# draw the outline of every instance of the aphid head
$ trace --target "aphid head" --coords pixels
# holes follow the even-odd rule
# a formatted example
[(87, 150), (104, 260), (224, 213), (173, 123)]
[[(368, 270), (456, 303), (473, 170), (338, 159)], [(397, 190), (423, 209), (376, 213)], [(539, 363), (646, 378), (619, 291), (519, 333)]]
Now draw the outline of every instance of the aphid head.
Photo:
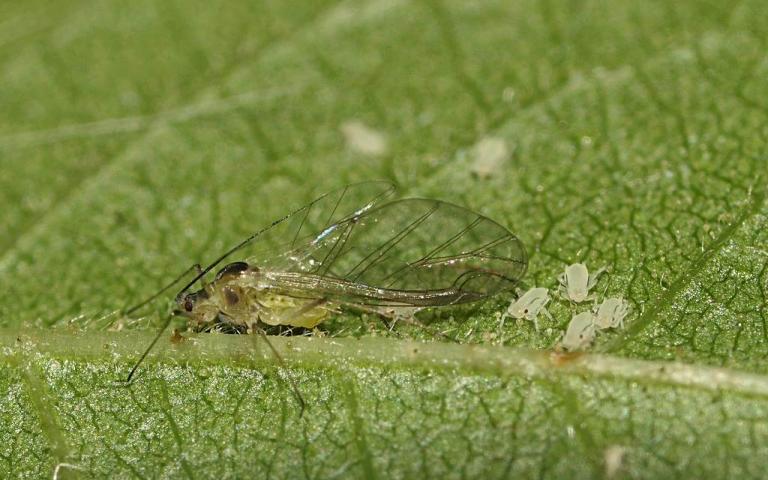
[(176, 297), (176, 302), (179, 308), (178, 311), (183, 315), (190, 316), (194, 310), (199, 301), (210, 297), (204, 289), (196, 292), (184, 293)]

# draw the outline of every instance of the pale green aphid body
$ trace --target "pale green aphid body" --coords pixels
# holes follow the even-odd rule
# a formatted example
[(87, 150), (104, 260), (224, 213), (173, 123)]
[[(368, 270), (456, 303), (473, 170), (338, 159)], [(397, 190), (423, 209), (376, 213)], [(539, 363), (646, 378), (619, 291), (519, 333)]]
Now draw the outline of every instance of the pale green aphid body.
[(607, 298), (600, 304), (596, 306), (595, 324), (598, 329), (617, 328), (623, 328), (624, 324), (624, 318), (629, 314), (629, 305), (623, 298)]
[(550, 319), (554, 320), (552, 316), (546, 308), (546, 306), (551, 299), (547, 289), (542, 287), (534, 287), (527, 291), (508, 307), (506, 312), (501, 317), (502, 324), (506, 317), (510, 316), (517, 319), (525, 319), (533, 322), (537, 331), (539, 328), (537, 319), (540, 312), (544, 312)]
[(594, 339), (595, 335), (595, 319), (594, 314), (590, 311), (586, 311), (575, 315), (571, 320), (561, 342), (562, 347), (569, 351), (575, 351), (582, 350), (588, 347)]
[(604, 266), (592, 274), (589, 274), (587, 267), (581, 263), (576, 263), (566, 267), (564, 273), (558, 276), (558, 280), (560, 284), (558, 291), (562, 297), (575, 303), (579, 303), (594, 298), (589, 293), (591, 289), (595, 286), (600, 275), (607, 270)]

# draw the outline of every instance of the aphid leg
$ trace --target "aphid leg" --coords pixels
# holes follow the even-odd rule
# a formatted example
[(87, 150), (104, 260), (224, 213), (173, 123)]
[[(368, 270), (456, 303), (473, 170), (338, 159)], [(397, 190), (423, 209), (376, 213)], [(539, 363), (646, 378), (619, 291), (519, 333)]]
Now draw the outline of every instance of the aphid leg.
[(412, 316), (405, 317), (406, 316), (398, 318), (398, 319), (410, 325), (416, 326), (421, 328), (430, 334), (438, 336), (452, 342), (458, 342), (457, 339), (443, 332), (434, 329), (425, 324)]
[(567, 301), (571, 301), (571, 300), (568, 294), (567, 282), (567, 278), (565, 274), (558, 274), (557, 281), (558, 281), (557, 292), (561, 299)]
[(589, 290), (595, 286), (597, 282), (600, 275), (601, 275), (609, 269), (605, 266), (601, 267), (597, 271), (592, 274), (589, 275), (588, 279), (587, 290)]
[(418, 326), (422, 328), (427, 329), (426, 325), (423, 324), (417, 320), (414, 315), (421, 309), (415, 307), (403, 307), (398, 309), (393, 307), (390, 311), (391, 312), (392, 324), (390, 330), (393, 330), (398, 322), (401, 321), (408, 324)]
[(432, 335), (438, 336), (452, 342), (458, 342), (457, 339), (443, 332), (434, 329), (415, 318), (414, 315), (419, 309), (415, 309), (406, 314), (399, 314), (395, 311), (393, 326), (399, 321), (414, 326), (418, 327), (431, 334)]
[(515, 302), (521, 298), (527, 291), (519, 287), (515, 289), (515, 293), (516, 297), (514, 301), (510, 303), (510, 304), (507, 308), (502, 314), (500, 318), (499, 329), (502, 330), (505, 324), (506, 319), (511, 316), (510, 311)]
[(125, 315), (129, 315), (155, 300), (156, 299), (168, 290), (177, 284), (194, 269), (199, 275), (202, 270), (201, 264), (197, 263), (187, 269), (171, 282), (162, 288), (157, 292), (148, 298), (136, 305), (128, 309), (124, 313)]
[(61, 469), (64, 468), (80, 471), (84, 471), (84, 468), (78, 465), (73, 464), (69, 463), (58, 463), (54, 468), (53, 476), (53, 480), (58, 480)]
[(545, 306), (541, 309), (547, 317), (551, 322), (556, 323), (556, 321), (554, 317)]
[(499, 326), (499, 330), (502, 331), (505, 323), (506, 318), (507, 318), (510, 316), (507, 309), (506, 309), (502, 315), (501, 314)]
[[(321, 298), (313, 301), (309, 302), (297, 310), (292, 312), (289, 316), (281, 318), (280, 322), (286, 324), (290, 324), (291, 319), (301, 315), (328, 302), (328, 298)], [(251, 330), (257, 332), (265, 342), (281, 367), (288, 370), (286, 363), (282, 357), (269, 340), (266, 332), (254, 322), (251, 326)], [(292, 377), (287, 376), (288, 383), (300, 407), (300, 413), (299, 417), (302, 417), (306, 406), (304, 399)]]
[[(595, 295), (591, 295), (593, 302), (593, 307), (592, 309), (595, 314), (597, 314), (599, 307), (597, 300), (598, 297)], [(607, 284), (602, 293), (602, 298), (606, 298), (606, 295), (608, 287)]]
[(624, 320), (627, 315), (628, 315), (629, 311), (629, 307), (625, 304), (623, 308), (620, 307), (619, 320), (616, 326), (622, 329), (624, 328)]
[(562, 342), (564, 338), (565, 334), (565, 331), (560, 331), (560, 333), (558, 337), (552, 347), (555, 352), (559, 353), (563, 352), (563, 347)]
[(433, 335), (442, 337), (452, 342), (457, 342), (456, 339), (442, 332), (435, 330), (416, 319), (413, 315), (420, 309), (414, 309), (408, 314), (403, 314), (398, 312), (393, 309), (389, 310), (379, 309), (356, 304), (340, 304), (349, 310), (357, 310), (362, 312), (374, 314), (378, 316), (389, 330), (393, 331), (395, 324), (399, 321), (421, 328)]
[(356, 310), (360, 312), (376, 316), (384, 325), (387, 330), (392, 331), (396, 320), (394, 312), (390, 310), (373, 308), (364, 305), (344, 304), (344, 307), (351, 310)]
[[(277, 350), (269, 340), (266, 332), (255, 323), (250, 328), (258, 333), (267, 345), (275, 358), (282, 369), (289, 370), (284, 360)], [(288, 375), (286, 375), (289, 385), (300, 407), (300, 412), (299, 417), (302, 418), (306, 405), (305, 401), (292, 377)]]

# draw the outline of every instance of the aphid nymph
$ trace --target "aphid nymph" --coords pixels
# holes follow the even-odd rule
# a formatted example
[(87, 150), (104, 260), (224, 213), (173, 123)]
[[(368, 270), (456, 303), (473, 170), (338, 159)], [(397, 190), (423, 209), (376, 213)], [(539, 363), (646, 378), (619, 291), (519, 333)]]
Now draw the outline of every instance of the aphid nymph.
[(589, 274), (587, 267), (581, 263), (576, 263), (566, 267), (564, 273), (558, 276), (558, 280), (560, 285), (558, 291), (562, 297), (575, 303), (579, 303), (594, 298), (589, 295), (589, 291), (595, 286), (600, 275), (606, 271), (606, 267), (602, 267), (592, 274)]
[(510, 316), (517, 319), (525, 319), (533, 322), (537, 332), (539, 328), (537, 319), (540, 312), (544, 312), (550, 320), (555, 320), (546, 308), (546, 306), (551, 299), (547, 288), (539, 287), (534, 287), (522, 294), (517, 300), (510, 304), (506, 311), (501, 318), (502, 326), (506, 317)]
[(598, 329), (616, 328), (624, 326), (624, 319), (629, 312), (629, 305), (623, 298), (607, 298), (600, 304), (595, 307), (595, 324)]
[(586, 311), (573, 316), (561, 341), (562, 347), (569, 351), (575, 351), (582, 350), (588, 347), (594, 339), (595, 333), (594, 314), (590, 311)]

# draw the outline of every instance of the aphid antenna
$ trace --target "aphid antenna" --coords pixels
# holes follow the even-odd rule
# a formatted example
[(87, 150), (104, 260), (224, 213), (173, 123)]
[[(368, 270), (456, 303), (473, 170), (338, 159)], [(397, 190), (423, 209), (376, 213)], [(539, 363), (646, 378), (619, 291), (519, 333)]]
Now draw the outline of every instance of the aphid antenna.
[[(312, 202), (274, 221), (267, 226), (258, 230), (236, 245), (232, 247), (203, 269), (199, 270), (196, 276), (176, 295), (177, 300), (185, 293), (199, 280), (223, 261), (231, 255), (246, 246), (255, 239), (264, 233), (298, 213), (309, 208), (329, 194), (325, 194)], [(166, 290), (172, 286), (169, 285)], [(189, 272), (188, 270), (185, 274)]]
[(195, 279), (195, 281), (203, 276), (199, 274), (202, 270), (200, 263), (196, 263), (188, 268), (171, 282), (162, 288), (157, 292), (148, 298), (124, 312), (125, 315), (129, 315), (150, 303), (177, 284), (193, 270), (197, 270), (198, 275)]
[[(603, 290), (602, 297), (601, 297), (604, 301), (605, 299), (608, 288), (608, 285), (607, 284)], [(593, 307), (595, 307), (595, 309), (598, 305), (598, 297), (596, 296), (594, 296), (593, 301)]]
[(521, 280), (516, 283), (514, 288), (510, 290), (515, 297), (515, 298), (519, 298), (532, 287), (529, 287), (527, 283), (523, 280)]
[(138, 368), (143, 362), (154, 347), (170, 324), (172, 320), (173, 316), (169, 315), (159, 330), (150, 344), (145, 350), (140, 357), (136, 362), (129, 373), (124, 382), (122, 382), (124, 386), (129, 386), (131, 382), (134, 375)]

